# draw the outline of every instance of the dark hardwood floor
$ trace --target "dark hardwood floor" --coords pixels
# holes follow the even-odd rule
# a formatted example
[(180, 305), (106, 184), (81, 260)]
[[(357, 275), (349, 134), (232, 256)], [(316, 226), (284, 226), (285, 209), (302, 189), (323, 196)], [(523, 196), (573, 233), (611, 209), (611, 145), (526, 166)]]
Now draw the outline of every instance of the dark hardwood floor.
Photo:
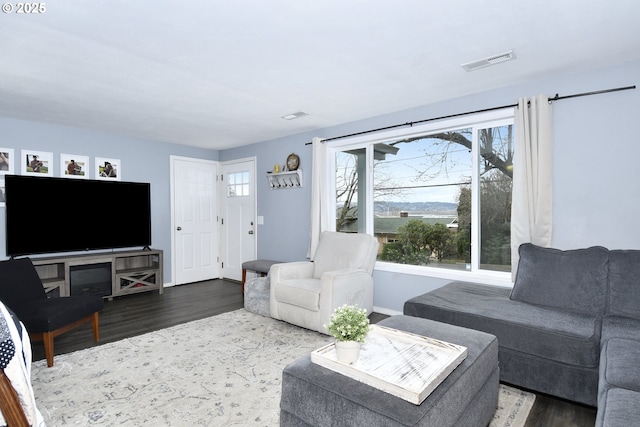
[[(92, 339), (91, 324), (85, 324), (56, 338), (54, 342), (55, 354), (63, 354), (130, 337), (235, 310), (243, 307), (243, 299), (240, 282), (221, 280), (215, 280), (165, 288), (162, 295), (157, 292), (149, 292), (117, 297), (110, 301), (105, 301), (105, 305), (100, 314), (100, 342), (96, 343)], [(34, 360), (44, 359), (44, 346), (39, 342), (32, 342)]]
[[(165, 288), (163, 295), (153, 292), (119, 297), (107, 302), (100, 316), (100, 329), (101, 339), (99, 343), (93, 342), (90, 324), (86, 324), (55, 339), (55, 354), (63, 354), (149, 332), (238, 309), (243, 307), (243, 299), (240, 282), (221, 280), (214, 280)], [(575, 427), (594, 426), (596, 409), (544, 395), (538, 395), (525, 427)], [(32, 342), (34, 360), (44, 359), (44, 348), (41, 342)], [(370, 317), (373, 324), (388, 316), (373, 312)]]

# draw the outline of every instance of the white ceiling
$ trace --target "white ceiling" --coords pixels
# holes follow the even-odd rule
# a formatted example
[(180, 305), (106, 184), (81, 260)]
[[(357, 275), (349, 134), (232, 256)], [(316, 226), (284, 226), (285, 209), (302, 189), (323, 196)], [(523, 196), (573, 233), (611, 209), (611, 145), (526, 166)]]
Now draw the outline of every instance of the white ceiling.
[[(137, 0), (45, 0), (46, 12), (36, 15), (4, 13), (0, 17), (0, 116), (62, 124), (125, 134), (141, 138), (215, 149), (223, 149), (313, 130), (535, 79), (640, 60), (640, 2), (636, 0), (376, 0), (191, 0), (187, 1)], [(512, 50), (517, 60), (466, 73), (460, 64)], [(310, 115), (286, 122), (281, 116), (302, 110)]]

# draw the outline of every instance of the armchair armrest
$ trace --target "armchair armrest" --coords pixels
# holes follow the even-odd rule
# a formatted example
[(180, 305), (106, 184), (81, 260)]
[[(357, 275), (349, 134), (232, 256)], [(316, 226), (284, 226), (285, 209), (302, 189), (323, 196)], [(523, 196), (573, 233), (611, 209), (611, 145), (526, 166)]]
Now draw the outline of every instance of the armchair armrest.
[(272, 318), (279, 319), (283, 318), (279, 311), (279, 304), (277, 296), (277, 289), (281, 288), (283, 283), (304, 279), (309, 279), (313, 277), (314, 267), (315, 267), (313, 263), (308, 261), (281, 263), (272, 265), (269, 272), (270, 280), (270, 287), (269, 291), (270, 297), (270, 314)]
[(314, 263), (307, 261), (301, 261), (299, 262), (294, 262), (275, 264), (270, 268), (270, 280), (273, 282), (278, 283), (284, 280), (307, 278), (313, 277)]
[(320, 309), (320, 316), (324, 319), (329, 319), (334, 310), (339, 306), (346, 304), (351, 305), (356, 305), (367, 310), (367, 314), (371, 314), (373, 310), (373, 278), (369, 273), (362, 269), (348, 268), (341, 270), (326, 272), (321, 276)]

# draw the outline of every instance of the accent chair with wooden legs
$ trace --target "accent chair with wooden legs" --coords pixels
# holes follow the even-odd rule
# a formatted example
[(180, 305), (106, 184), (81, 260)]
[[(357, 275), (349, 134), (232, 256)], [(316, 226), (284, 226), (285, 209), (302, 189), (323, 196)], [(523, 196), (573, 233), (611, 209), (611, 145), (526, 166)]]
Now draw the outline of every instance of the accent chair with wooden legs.
[(55, 297), (48, 298), (40, 278), (30, 258), (20, 258), (0, 262), (0, 300), (13, 311), (25, 326), (32, 340), (43, 341), (48, 367), (54, 366), (54, 338), (84, 323), (91, 322), (95, 341), (99, 341), (99, 312), (105, 304), (101, 296), (90, 295)]

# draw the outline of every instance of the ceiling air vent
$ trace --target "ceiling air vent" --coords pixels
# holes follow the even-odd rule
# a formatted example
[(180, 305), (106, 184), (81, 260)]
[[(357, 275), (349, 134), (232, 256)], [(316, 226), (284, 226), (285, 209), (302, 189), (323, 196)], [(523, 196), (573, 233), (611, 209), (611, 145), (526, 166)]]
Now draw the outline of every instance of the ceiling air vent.
[(467, 71), (471, 71), (511, 60), (516, 59), (515, 53), (511, 50), (500, 54), (495, 55), (482, 59), (463, 64), (462, 63), (462, 67)]
[(294, 113), (293, 113), (282, 116), (280, 117), (286, 120), (291, 120), (306, 116), (309, 114), (301, 111), (299, 111)]

